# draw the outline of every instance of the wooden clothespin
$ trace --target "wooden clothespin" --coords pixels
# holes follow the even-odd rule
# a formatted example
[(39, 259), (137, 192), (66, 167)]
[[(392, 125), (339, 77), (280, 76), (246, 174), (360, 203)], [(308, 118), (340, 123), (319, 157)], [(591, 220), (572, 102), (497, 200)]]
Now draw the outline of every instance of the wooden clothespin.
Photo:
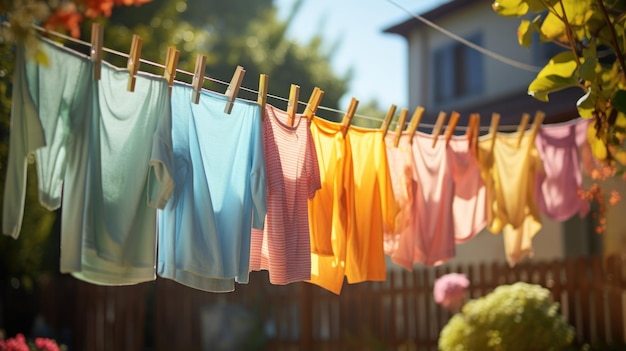
[(409, 139), (410, 144), (412, 144), (413, 143), (414, 135), (417, 129), (422, 117), (424, 112), (424, 108), (420, 106), (418, 106), (415, 111), (411, 119), (410, 123), (408, 127)]
[(142, 46), (142, 40), (139, 35), (133, 34), (132, 40), (131, 47), (127, 63), (127, 68), (129, 71), (129, 75), (127, 87), (127, 91), (133, 92), (135, 87), (136, 77), (137, 72), (140, 64), (140, 58)]
[(266, 74), (260, 74), (259, 85), (258, 96), (257, 101), (260, 107), (262, 120), (264, 120), (266, 114), (265, 111), (265, 107), (267, 99), (267, 95), (268, 87), (269, 76)]
[(390, 123), (395, 113), (397, 106), (394, 104), (392, 104), (389, 109), (381, 125), (381, 126), (380, 130), (383, 131), (383, 138), (386, 136)]
[(479, 132), (480, 126), (480, 115), (477, 113), (470, 114), (470, 118), (467, 129), (466, 134), (468, 142), (468, 150), (476, 146), (478, 138), (480, 131)]
[(168, 47), (167, 56), (166, 54), (166, 59), (163, 76), (167, 80), (169, 89), (170, 96), (172, 89), (174, 80), (176, 76), (177, 71), (177, 67), (180, 53), (181, 52), (174, 47)]
[(527, 126), (530, 118), (530, 115), (527, 113), (523, 113), (521, 121), (517, 131), (518, 135), (517, 146), (519, 148), (521, 144)]
[(500, 119), (500, 114), (494, 112), (492, 115), (490, 128), (490, 132), (492, 139), (491, 145), (490, 148), (492, 152), (493, 150), (496, 139), (497, 131)]
[(289, 97), (287, 109), (287, 116), (288, 114), (287, 124), (293, 127), (297, 111), (299, 96), (300, 86), (293, 84), (291, 84)]
[(537, 111), (534, 118), (532, 127), (531, 132), (531, 142), (534, 142), (534, 140), (537, 134), (545, 116), (545, 114), (541, 111)]
[(245, 72), (242, 66), (237, 66), (237, 67), (229, 85), (225, 93), (228, 100), (225, 107), (224, 112), (230, 114), (234, 105), (235, 100), (238, 94), (239, 89), (241, 85)]
[(204, 78), (206, 63), (206, 56), (198, 53), (196, 60), (195, 68), (192, 83), (192, 88), (193, 88), (191, 100), (193, 103), (198, 104), (199, 102), (200, 94), (203, 86)]
[(408, 113), (408, 109), (404, 108), (400, 111), (399, 119), (397, 124), (395, 133), (396, 133), (394, 141), (394, 147), (398, 147), (400, 139), (401, 136), (405, 126)]
[(446, 112), (441, 111), (438, 116), (436, 123), (433, 129), (433, 137), (432, 148), (434, 148), (435, 147), (438, 140), (439, 135), (440, 135), (443, 128), (443, 125), (447, 116)]
[(359, 101), (355, 98), (353, 97), (351, 100), (350, 104), (346, 113), (343, 118), (341, 128), (343, 135), (345, 136), (348, 130), (355, 113), (358, 106)]
[(96, 81), (100, 80), (101, 74), (101, 67), (103, 47), (103, 30), (100, 24), (95, 22), (92, 24), (91, 39), (91, 51), (90, 56), (93, 63), (94, 77)]
[(319, 105), (324, 94), (324, 91), (323, 91), (317, 87), (315, 87), (311, 95), (304, 112), (304, 116), (308, 119), (306, 120), (311, 121), (315, 114)]
[(445, 135), (445, 140), (446, 146), (448, 145), (451, 138), (460, 118), (460, 114), (458, 112), (454, 111), (453, 111), (450, 116), (450, 120), (446, 128)]

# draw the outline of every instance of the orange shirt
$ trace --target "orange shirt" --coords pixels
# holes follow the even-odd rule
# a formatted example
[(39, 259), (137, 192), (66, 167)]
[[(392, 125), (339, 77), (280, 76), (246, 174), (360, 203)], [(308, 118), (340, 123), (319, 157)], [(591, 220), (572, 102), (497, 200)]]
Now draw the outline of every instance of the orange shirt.
[(346, 266), (346, 242), (348, 226), (353, 221), (350, 217), (354, 215), (352, 201), (353, 197), (351, 188), (352, 180), (352, 163), (351, 150), (349, 146), (349, 134), (344, 137), (339, 124), (316, 117), (312, 119), (310, 128), (316, 151), (320, 173), (321, 187), (308, 203), (309, 223), (311, 239), (311, 282), (337, 294), (341, 292)]
[(356, 283), (364, 281), (384, 281), (386, 277), (386, 270), (383, 243), (384, 229), (389, 228), (394, 232), (395, 219), (400, 210), (395, 198), (391, 180), (385, 144), (382, 131), (351, 126), (348, 130), (350, 147), (352, 152), (353, 174), (353, 183), (350, 187), (354, 201), (355, 221), (348, 232), (346, 267), (346, 275), (349, 283)]

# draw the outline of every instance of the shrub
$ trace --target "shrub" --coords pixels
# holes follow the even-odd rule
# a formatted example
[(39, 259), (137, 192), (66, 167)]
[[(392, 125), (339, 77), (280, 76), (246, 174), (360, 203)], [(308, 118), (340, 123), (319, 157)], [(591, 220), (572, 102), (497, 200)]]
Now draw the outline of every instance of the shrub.
[(481, 298), (471, 300), (463, 306), (462, 312), (454, 315), (440, 333), (439, 346), (440, 351), (531, 351), (535, 350), (548, 351), (564, 350), (572, 343), (574, 335), (574, 329), (564, 321), (558, 313), (559, 305), (551, 300), (550, 291), (538, 285), (519, 282), (512, 285), (505, 285), (497, 287), (493, 292)]

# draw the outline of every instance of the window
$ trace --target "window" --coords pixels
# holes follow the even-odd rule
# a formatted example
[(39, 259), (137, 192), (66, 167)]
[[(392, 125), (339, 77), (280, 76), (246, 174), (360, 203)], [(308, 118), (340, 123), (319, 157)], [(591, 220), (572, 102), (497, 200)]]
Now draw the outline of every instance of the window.
[[(483, 74), (482, 54), (479, 52), (459, 42), (454, 43), (441, 47), (435, 51), (433, 56), (434, 70), (435, 102), (440, 103), (444, 103), (458, 98), (462, 98), (482, 92), (484, 79)], [(478, 45), (482, 45), (482, 35), (477, 34), (468, 38), (469, 41)]]

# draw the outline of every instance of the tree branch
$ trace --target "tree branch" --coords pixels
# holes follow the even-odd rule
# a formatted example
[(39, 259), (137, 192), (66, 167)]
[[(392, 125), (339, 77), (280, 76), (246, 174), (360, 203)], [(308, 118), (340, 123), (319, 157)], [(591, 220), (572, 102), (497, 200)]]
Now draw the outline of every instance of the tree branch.
[(622, 75), (622, 82), (626, 81), (626, 62), (624, 61), (624, 57), (621, 51), (618, 43), (616, 34), (611, 22), (604, 4), (602, 0), (598, 0), (598, 3), (604, 18), (607, 25), (613, 46), (613, 48), (617, 56), (622, 72), (621, 77)]
[[(559, 0), (563, 14), (562, 19), (565, 25), (565, 27), (566, 35), (570, 45), (570, 49), (571, 49), (573, 53), (578, 66), (582, 65), (580, 64), (580, 58), (576, 49), (576, 44), (574, 40), (572, 30), (568, 20), (564, 6), (562, 0)], [(603, 0), (598, 0), (601, 1)]]

